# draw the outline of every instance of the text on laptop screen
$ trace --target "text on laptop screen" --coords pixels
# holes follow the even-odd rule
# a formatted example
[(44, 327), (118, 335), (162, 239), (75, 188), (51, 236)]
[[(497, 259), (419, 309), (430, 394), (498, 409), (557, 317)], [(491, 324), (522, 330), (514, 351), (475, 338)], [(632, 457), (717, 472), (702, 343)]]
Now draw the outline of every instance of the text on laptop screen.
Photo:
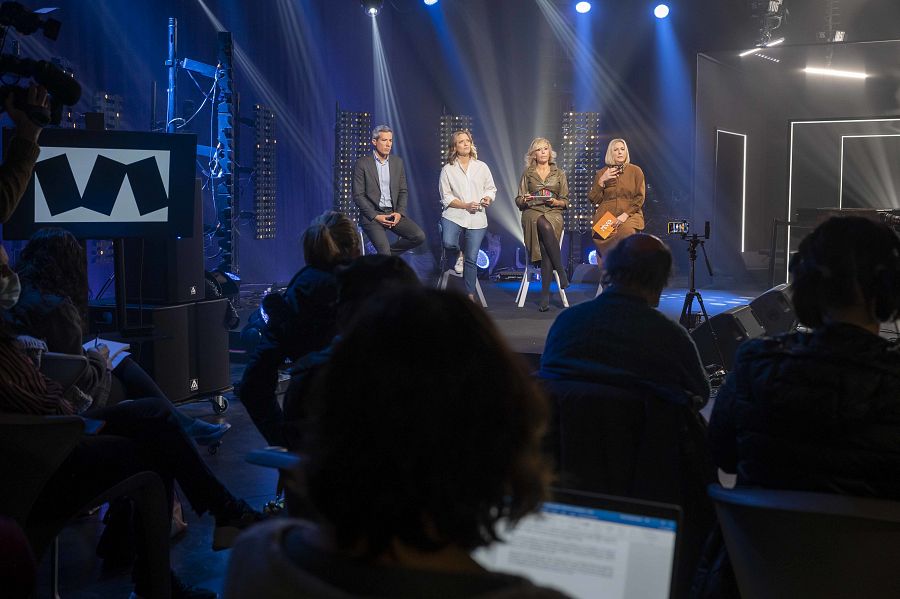
[(503, 534), (505, 541), (476, 551), (473, 556), (481, 565), (490, 570), (525, 576), (538, 584), (556, 588), (574, 597), (587, 599), (664, 598), (669, 597), (676, 543), (677, 521), (640, 515), (549, 502), (544, 505), (541, 513), (522, 520), (516, 528)]

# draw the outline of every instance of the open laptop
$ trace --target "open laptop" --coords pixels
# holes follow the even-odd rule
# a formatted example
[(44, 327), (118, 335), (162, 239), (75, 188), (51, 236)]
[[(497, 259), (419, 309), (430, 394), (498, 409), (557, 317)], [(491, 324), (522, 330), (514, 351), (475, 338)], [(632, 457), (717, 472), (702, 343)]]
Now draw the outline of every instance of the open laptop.
[(553, 492), (554, 500), (544, 504), (541, 512), (522, 520), (514, 530), (500, 532), (505, 541), (475, 551), (472, 557), (487, 569), (525, 576), (537, 584), (555, 588), (577, 599), (665, 599), (670, 597), (678, 549), (678, 538), (681, 528), (681, 511), (678, 506), (648, 502), (631, 499), (563, 490)]

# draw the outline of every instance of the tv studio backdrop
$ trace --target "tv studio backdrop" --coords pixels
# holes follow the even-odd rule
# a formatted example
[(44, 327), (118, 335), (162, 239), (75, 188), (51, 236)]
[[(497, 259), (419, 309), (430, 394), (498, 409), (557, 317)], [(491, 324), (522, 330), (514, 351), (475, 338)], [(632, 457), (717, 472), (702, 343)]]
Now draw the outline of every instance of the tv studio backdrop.
[(39, 228), (50, 226), (64, 227), (81, 240), (123, 239), (125, 298), (125, 323), (116, 323), (116, 304), (110, 299), (92, 301), (89, 310), (90, 333), (130, 344), (132, 356), (154, 379), (173, 402), (216, 393), (230, 386), (227, 333), (224, 323), (227, 298), (206, 299), (200, 188), (194, 169), (197, 139), (195, 135), (67, 129), (47, 129), (41, 134), (41, 153), (20, 206), (3, 229), (5, 239), (26, 239)]
[[(708, 245), (720, 269), (734, 271), (771, 270), (769, 283), (779, 284), (787, 281), (787, 258), (805, 234), (821, 220), (839, 210), (854, 210), (873, 218), (876, 210), (897, 210), (900, 204), (900, 94), (900, 71), (895, 67), (900, 41), (875, 41), (867, 42), (778, 46), (698, 54), (697, 65), (694, 195), (694, 220), (710, 220), (714, 234)], [(832, 73), (816, 70), (829, 67)]]

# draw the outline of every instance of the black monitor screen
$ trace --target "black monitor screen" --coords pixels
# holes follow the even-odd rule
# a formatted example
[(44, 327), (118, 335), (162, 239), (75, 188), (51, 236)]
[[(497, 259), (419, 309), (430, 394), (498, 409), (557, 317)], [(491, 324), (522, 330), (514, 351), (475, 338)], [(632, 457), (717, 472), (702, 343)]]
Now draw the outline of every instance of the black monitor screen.
[[(50, 226), (63, 227), (81, 239), (102, 239), (136, 237), (155, 238), (191, 237), (193, 220), (196, 138), (194, 134), (176, 134), (65, 129), (45, 129), (40, 138), (41, 151), (30, 182), (18, 208), (3, 228), (3, 236), (8, 239), (26, 239), (39, 228)], [(8, 145), (12, 132), (7, 129), (4, 133), (4, 146)]]

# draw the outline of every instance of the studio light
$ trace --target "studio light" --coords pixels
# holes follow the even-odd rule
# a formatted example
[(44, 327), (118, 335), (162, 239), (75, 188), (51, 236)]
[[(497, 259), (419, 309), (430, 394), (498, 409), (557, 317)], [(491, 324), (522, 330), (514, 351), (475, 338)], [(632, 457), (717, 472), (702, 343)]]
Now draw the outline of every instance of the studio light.
[(577, 12), (583, 14), (588, 13), (591, 9), (591, 3), (586, 1), (583, 1), (576, 3), (575, 8)]
[(488, 269), (491, 263), (487, 253), (480, 249), (479, 249), (476, 261), (477, 267), (481, 269)]
[(845, 78), (862, 79), (866, 79), (869, 75), (863, 72), (846, 71), (827, 68), (808, 67), (803, 70), (809, 74), (814, 74)]
[(423, 0), (426, 5), (430, 6), (435, 4), (439, 1), (437, 0)]
[(655, 17), (659, 19), (663, 19), (667, 17), (670, 11), (669, 7), (665, 4), (660, 4), (655, 7), (654, 12)]
[(376, 17), (383, 6), (383, 0), (361, 0), (360, 2), (365, 12), (371, 17)]
[(759, 52), (761, 49), (778, 45), (784, 42), (786, 38), (782, 37), (771, 41), (755, 48), (742, 52), (738, 55), (741, 57), (747, 56)]

